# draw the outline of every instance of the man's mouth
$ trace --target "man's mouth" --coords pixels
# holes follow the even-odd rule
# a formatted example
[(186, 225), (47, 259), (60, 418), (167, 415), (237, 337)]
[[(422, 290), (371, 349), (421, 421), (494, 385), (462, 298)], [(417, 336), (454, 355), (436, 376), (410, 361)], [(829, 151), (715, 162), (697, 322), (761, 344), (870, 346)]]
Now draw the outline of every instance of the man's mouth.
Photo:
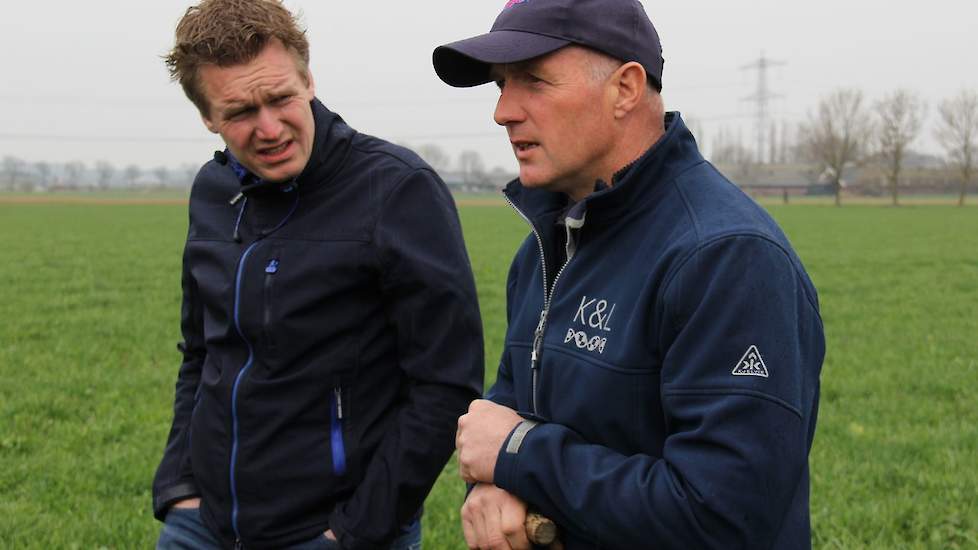
[(523, 152), (528, 151), (535, 148), (539, 146), (539, 144), (534, 142), (526, 141), (511, 141), (513, 147), (519, 152)]
[(273, 147), (261, 148), (257, 151), (260, 156), (270, 160), (274, 160), (274, 158), (281, 155), (287, 151), (292, 142), (291, 139)]

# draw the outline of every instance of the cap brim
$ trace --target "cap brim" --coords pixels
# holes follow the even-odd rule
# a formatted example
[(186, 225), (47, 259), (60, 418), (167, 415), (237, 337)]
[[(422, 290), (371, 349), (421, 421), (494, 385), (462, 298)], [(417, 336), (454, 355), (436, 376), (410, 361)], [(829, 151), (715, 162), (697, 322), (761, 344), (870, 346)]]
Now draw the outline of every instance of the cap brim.
[(569, 44), (570, 41), (527, 32), (507, 30), (500, 30), (437, 47), (433, 53), (433, 65), (438, 76), (446, 83), (455, 87), (471, 87), (491, 82), (490, 65), (495, 64), (514, 63), (534, 58), (554, 51)]

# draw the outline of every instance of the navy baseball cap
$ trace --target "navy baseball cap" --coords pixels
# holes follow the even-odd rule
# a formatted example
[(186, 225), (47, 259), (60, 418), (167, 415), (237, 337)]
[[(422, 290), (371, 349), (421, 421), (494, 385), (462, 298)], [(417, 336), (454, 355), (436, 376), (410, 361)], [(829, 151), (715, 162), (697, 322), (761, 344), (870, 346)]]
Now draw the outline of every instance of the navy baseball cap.
[(660, 39), (639, 0), (508, 0), (488, 33), (437, 47), (433, 53), (433, 62), (436, 73), (447, 84), (457, 87), (469, 87), (491, 82), (490, 65), (520, 62), (550, 53), (572, 43), (592, 48), (625, 62), (635, 61), (642, 65), (648, 76), (661, 91), (663, 62)]

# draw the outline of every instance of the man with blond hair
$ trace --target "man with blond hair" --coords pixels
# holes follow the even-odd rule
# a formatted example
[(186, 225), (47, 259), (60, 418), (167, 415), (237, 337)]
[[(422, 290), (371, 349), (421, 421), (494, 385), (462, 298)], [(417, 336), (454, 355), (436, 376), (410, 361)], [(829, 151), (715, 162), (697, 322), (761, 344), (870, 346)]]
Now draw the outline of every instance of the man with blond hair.
[(176, 43), (165, 61), (210, 131), (219, 134), (227, 146), (199, 171), (191, 192), (189, 230), (183, 258), (182, 363), (178, 375), (172, 429), (153, 484), (154, 514), (165, 522), (158, 548), (278, 548), (419, 549), (422, 503), (452, 451), (456, 419), (481, 391), (483, 368), (481, 326), (473, 279), (452, 198), (436, 173), (413, 153), (376, 138), (357, 133), (316, 99), (305, 34), (278, 0), (204, 0), (188, 10), (176, 28)]
[(506, 129), (519, 166), (519, 178), (505, 189), (507, 199), (533, 230), (516, 254), (507, 281), (507, 334), (495, 386), (459, 420), (456, 439), (461, 477), (474, 485), (462, 509), (463, 530), (470, 549), (527, 549), (524, 521), (529, 505), (556, 522), (565, 548), (641, 549), (758, 548), (796, 549), (810, 547), (808, 453), (813, 439), (824, 341), (815, 289), (781, 230), (767, 214), (704, 160), (678, 112), (665, 112), (661, 96), (663, 59), (657, 32), (638, 0), (509, 0), (489, 33), (436, 48), (433, 59), (437, 74), (451, 86), (473, 86), (495, 81), (501, 90), (494, 117)]

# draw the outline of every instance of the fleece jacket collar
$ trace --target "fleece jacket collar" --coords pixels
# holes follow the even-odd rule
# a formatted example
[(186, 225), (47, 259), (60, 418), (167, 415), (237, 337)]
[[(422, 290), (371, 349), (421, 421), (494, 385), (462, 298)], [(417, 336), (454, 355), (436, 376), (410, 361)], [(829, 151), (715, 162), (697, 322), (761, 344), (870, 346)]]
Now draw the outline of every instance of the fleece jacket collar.
[(318, 99), (314, 98), (311, 103), (315, 125), (315, 131), (313, 151), (306, 166), (297, 179), (297, 183), (303, 187), (319, 185), (328, 185), (347, 159), (356, 131), (349, 127), (339, 115), (331, 111)]

